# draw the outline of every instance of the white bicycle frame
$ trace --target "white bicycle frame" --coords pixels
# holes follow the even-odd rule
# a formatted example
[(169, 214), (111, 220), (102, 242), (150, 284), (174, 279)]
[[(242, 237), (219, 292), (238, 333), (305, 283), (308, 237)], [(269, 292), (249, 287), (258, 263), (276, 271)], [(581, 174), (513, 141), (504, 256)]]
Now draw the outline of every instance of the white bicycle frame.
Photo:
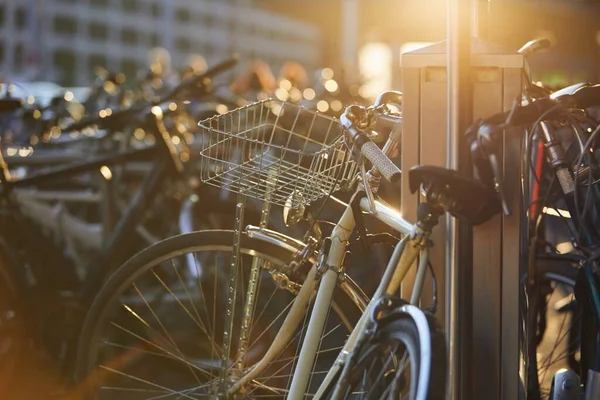
[[(114, 214), (119, 206), (106, 201), (108, 186), (103, 186), (98, 190), (91, 189), (66, 191), (62, 190), (44, 190), (37, 188), (13, 188), (13, 195), (15, 200), (19, 205), (21, 213), (44, 229), (50, 231), (53, 236), (63, 241), (71, 256), (75, 259), (78, 268), (77, 273), (81, 279), (86, 273), (84, 260), (79, 256), (79, 251), (84, 253), (88, 250), (101, 251), (105, 241), (112, 231), (114, 222), (107, 214)], [(94, 204), (105, 209), (102, 213), (102, 222), (90, 222), (71, 214), (67, 203)], [(149, 163), (138, 162), (128, 164), (128, 172), (148, 173), (153, 166)], [(141, 224), (135, 228), (139, 234), (150, 243), (155, 243), (158, 239), (148, 232)], [(110, 179), (105, 178), (108, 185)]]
[[(288, 314), (273, 342), (263, 358), (257, 363), (233, 385), (228, 390), (228, 395), (232, 395), (242, 387), (260, 375), (288, 344), (303, 319), (314, 292), (317, 292), (314, 306), (290, 389), (288, 399), (303, 399), (305, 394), (328, 312), (332, 304), (332, 295), (343, 269), (343, 260), (349, 239), (355, 227), (355, 222), (352, 208), (349, 204), (331, 234), (331, 246), (324, 264), (327, 268), (321, 278), (319, 287), (316, 289), (318, 262), (315, 262), (298, 293)], [(314, 398), (319, 398), (332, 382), (343, 366), (346, 358), (353, 350), (357, 340), (365, 327), (370, 312), (382, 295), (395, 293), (420, 254), (415, 282), (412, 291), (410, 303), (416, 305), (419, 301), (428, 264), (428, 253), (427, 246), (423, 244), (423, 231), (416, 225), (403, 218), (397, 211), (380, 201), (375, 201), (373, 210), (367, 197), (360, 200), (360, 209), (371, 215), (405, 236), (396, 246), (386, 268), (382, 279), (373, 297), (367, 306), (358, 322), (352, 331), (337, 360), (326, 376)], [(253, 236), (268, 241), (285, 243), (280, 234), (264, 229), (258, 229), (249, 228), (264, 234)], [(289, 246), (293, 247), (294, 239), (288, 238)]]

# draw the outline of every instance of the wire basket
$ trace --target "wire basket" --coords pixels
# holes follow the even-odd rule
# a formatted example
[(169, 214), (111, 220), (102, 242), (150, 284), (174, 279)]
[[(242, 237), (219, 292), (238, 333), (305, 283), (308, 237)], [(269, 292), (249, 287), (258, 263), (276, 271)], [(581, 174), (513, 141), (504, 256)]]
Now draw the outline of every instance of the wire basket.
[(357, 168), (347, 151), (336, 119), (291, 103), (270, 99), (251, 104), (203, 121), (199, 123), (203, 141), (201, 153), (201, 179), (204, 183), (278, 205), (296, 208), (328, 195), (331, 191), (343, 188), (355, 176)]

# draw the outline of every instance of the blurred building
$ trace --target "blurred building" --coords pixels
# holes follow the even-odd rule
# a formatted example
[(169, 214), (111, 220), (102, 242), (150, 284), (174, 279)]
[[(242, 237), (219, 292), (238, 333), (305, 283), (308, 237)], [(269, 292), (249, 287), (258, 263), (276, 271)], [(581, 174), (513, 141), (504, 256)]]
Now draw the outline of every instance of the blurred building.
[[(527, 41), (543, 36), (549, 38), (554, 45), (551, 49), (532, 56), (528, 60), (535, 80), (539, 80), (553, 87), (559, 87), (580, 81), (600, 82), (600, 0), (472, 0), (478, 2), (479, 38), (492, 43), (504, 46), (510, 51), (516, 51)], [(344, 54), (346, 44), (350, 41), (355, 47), (354, 64), (359, 65), (361, 49), (366, 46), (385, 44), (389, 46), (392, 58), (392, 87), (400, 90), (400, 53), (417, 46), (444, 40), (446, 35), (446, 0), (302, 0), (302, 7), (298, 7), (296, 1), (254, 0), (266, 7), (316, 24), (322, 28), (322, 48), (327, 49), (323, 62), (330, 67), (349, 66)], [(351, 29), (344, 29), (346, 7), (355, 8), (356, 19), (350, 21)], [(371, 56), (371, 63), (380, 62)], [(387, 55), (380, 60), (388, 60)]]
[(93, 67), (99, 65), (131, 76), (147, 66), (148, 50), (158, 46), (168, 49), (171, 54), (172, 65), (176, 68), (183, 66), (191, 54), (201, 54), (210, 65), (226, 58), (234, 52), (239, 53), (243, 59), (260, 58), (268, 62), (276, 72), (285, 60), (296, 60), (309, 69), (319, 66), (319, 31), (313, 24), (258, 7), (252, 0), (2, 0), (0, 4), (0, 77), (12, 79), (46, 80), (59, 82), (64, 85), (77, 85), (89, 82)]

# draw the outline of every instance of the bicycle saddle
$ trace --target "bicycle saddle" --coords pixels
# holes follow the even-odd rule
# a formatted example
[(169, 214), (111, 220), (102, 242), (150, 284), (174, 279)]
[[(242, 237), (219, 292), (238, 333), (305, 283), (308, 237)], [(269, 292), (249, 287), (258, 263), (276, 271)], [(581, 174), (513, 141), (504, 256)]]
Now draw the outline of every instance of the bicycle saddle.
[(455, 217), (473, 225), (483, 223), (501, 211), (501, 206), (495, 191), (475, 179), (465, 176), (453, 170), (435, 166), (418, 165), (411, 168), (409, 172), (409, 186), (411, 193), (415, 193), (421, 187), (429, 203), (438, 206)]

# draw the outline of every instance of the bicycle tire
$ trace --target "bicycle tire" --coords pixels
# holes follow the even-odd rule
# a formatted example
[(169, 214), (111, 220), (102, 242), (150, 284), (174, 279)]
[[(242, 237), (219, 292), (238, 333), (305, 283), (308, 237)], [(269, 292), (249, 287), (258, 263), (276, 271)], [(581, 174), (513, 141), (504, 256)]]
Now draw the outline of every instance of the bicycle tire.
[[(539, 273), (542, 277), (542, 281), (555, 282), (570, 286), (574, 288), (577, 280), (579, 269), (571, 264), (577, 260), (568, 255), (552, 254), (545, 254), (539, 256), (537, 260)], [(537, 338), (537, 331), (535, 335), (524, 334), (523, 339), (531, 341), (532, 338), (536, 338), (535, 343), (526, 343), (527, 347), (525, 353), (527, 358), (528, 368), (528, 380), (533, 379), (535, 366), (535, 374), (537, 377), (537, 385), (528, 384), (528, 396), (534, 399), (544, 399), (551, 389), (546, 383), (544, 377), (552, 378), (544, 372), (540, 378), (540, 370), (537, 346), (542, 344), (543, 338)], [(523, 326), (527, 327), (527, 315), (528, 311), (525, 305), (522, 311), (524, 322)], [(527, 273), (522, 280), (522, 289), (525, 293), (524, 300), (527, 300), (527, 295), (525, 283), (527, 279)], [(570, 330), (568, 334), (568, 345), (574, 340)], [(570, 329), (574, 328), (573, 321), (571, 321)], [(574, 335), (578, 335), (582, 332), (575, 332)], [(548, 364), (554, 364), (557, 362), (548, 362)]]
[[(421, 343), (424, 333), (420, 332), (419, 325), (415, 320), (412, 315), (401, 311), (393, 311), (391, 315), (387, 316), (377, 324), (373, 339), (363, 345), (356, 356), (357, 361), (350, 374), (345, 399), (353, 399), (352, 391), (361, 381), (370, 380), (370, 376), (365, 378), (365, 369), (369, 366), (373, 366), (378, 359), (390, 354), (389, 347), (404, 348), (411, 359), (411, 375), (413, 371), (413, 364), (418, 372), (413, 379), (417, 382), (422, 374), (428, 374), (426, 398), (430, 400), (440, 400), (445, 399), (446, 391), (446, 383), (447, 359), (445, 334), (440, 324), (432, 314), (425, 313), (429, 327), (429, 336), (428, 340), (431, 350), (428, 362), (424, 362), (419, 358)], [(377, 387), (370, 387), (367, 393), (367, 399), (394, 399), (398, 398), (396, 391), (398, 387), (385, 397), (387, 390), (383, 392)], [(398, 379), (394, 378), (391, 384), (397, 384)], [(399, 352), (394, 358), (401, 357)], [(419, 390), (415, 386), (414, 391)], [(410, 400), (416, 399), (411, 396)], [(380, 370), (375, 372), (381, 374)], [(411, 384), (411, 394), (413, 389)]]
[[(138, 253), (117, 270), (105, 284), (94, 301), (86, 317), (81, 333), (78, 350), (75, 378), (80, 384), (79, 390), (82, 395), (86, 396), (89, 389), (85, 383), (86, 378), (90, 376), (96, 366), (93, 360), (94, 344), (101, 334), (100, 330), (114, 300), (128, 285), (161, 260), (167, 259), (173, 255), (180, 255), (198, 248), (231, 248), (233, 243), (233, 231), (219, 230), (199, 231), (172, 237), (159, 242)], [(242, 233), (240, 244), (241, 251), (253, 251), (263, 257), (275, 260), (284, 264), (291, 259), (293, 254), (290, 250), (266, 242), (251, 238)], [(344, 286), (345, 290), (335, 290), (334, 301), (345, 314), (348, 321), (356, 322), (360, 316), (359, 310), (346, 291), (348, 286)]]

